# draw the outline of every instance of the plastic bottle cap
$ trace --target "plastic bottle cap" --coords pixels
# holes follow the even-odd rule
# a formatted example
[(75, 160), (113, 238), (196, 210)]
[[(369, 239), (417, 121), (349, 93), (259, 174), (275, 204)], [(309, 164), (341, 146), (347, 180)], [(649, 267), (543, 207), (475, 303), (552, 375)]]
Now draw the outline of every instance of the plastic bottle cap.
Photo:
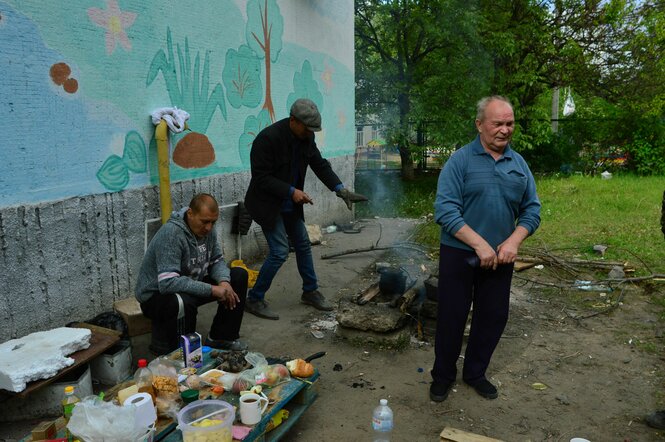
[(189, 389), (182, 392), (181, 391), (181, 396), (186, 405), (187, 404), (188, 404), (199, 399), (199, 390)]
[(72, 386), (68, 386), (64, 388), (65, 394), (72, 394), (74, 391), (74, 387)]
[(145, 359), (139, 359), (138, 362), (138, 367), (141, 368), (147, 367), (147, 360)]
[(388, 402), (387, 399), (380, 399), (380, 405), (385, 406), (389, 403)]

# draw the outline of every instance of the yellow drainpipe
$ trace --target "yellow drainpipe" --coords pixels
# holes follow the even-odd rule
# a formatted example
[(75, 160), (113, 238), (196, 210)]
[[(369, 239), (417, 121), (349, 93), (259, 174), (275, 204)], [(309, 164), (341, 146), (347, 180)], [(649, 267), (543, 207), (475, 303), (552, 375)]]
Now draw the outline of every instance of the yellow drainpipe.
[(168, 127), (165, 121), (161, 120), (157, 126), (155, 132), (155, 139), (157, 143), (157, 151), (158, 165), (160, 198), (161, 218), (162, 224), (165, 224), (168, 220), (172, 211), (171, 195), (170, 188), (170, 163), (168, 141)]
[[(166, 122), (162, 119), (155, 129), (155, 139), (157, 143), (157, 153), (159, 178), (160, 198), (161, 217), (162, 225), (166, 223), (170, 217), (172, 212), (172, 207), (170, 187), (170, 162), (168, 136), (169, 130)], [(186, 121), (183, 130), (190, 130)]]

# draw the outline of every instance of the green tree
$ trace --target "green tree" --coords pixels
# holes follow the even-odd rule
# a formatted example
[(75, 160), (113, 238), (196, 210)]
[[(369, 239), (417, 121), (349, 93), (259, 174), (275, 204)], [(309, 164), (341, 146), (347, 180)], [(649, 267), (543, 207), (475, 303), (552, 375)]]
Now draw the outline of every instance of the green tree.
[[(398, 147), (401, 159), (402, 177), (410, 180), (413, 176), (412, 141), (410, 119), (417, 116), (418, 91), (428, 90), (422, 86), (432, 73), (432, 63), (436, 60), (461, 49), (468, 39), (466, 21), (471, 15), (465, 12), (470, 9), (466, 3), (453, 0), (355, 0), (355, 18), (357, 80), (361, 112), (372, 113), (389, 122), (391, 139)], [(426, 106), (421, 106), (424, 115)]]

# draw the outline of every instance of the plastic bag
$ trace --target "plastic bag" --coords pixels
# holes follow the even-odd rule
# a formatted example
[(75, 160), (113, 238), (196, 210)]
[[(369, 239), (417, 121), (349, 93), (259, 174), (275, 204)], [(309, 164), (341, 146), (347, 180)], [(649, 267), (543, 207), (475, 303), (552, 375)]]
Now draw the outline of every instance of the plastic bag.
[(234, 383), (232, 389), (233, 393), (239, 393), (240, 391), (249, 390), (252, 386), (257, 385), (275, 386), (290, 379), (289, 371), (283, 364), (277, 364), (269, 365), (266, 359), (261, 353), (249, 352), (245, 357), (248, 363), (252, 365), (252, 368), (242, 371)]
[(88, 396), (74, 407), (67, 429), (80, 440), (94, 441), (113, 440), (133, 441), (141, 439), (149, 430), (148, 428), (135, 429), (135, 412), (133, 407), (125, 407), (101, 400), (96, 396)]
[(156, 396), (155, 403), (158, 415), (176, 418), (181, 405), (181, 399), (178, 384), (178, 375), (173, 361), (166, 357), (159, 357), (149, 363), (148, 367), (151, 371), (153, 375), (153, 387)]
[(572, 115), (575, 111), (575, 105), (571, 92), (570, 88), (568, 88), (567, 92), (567, 96), (564, 105), (563, 114), (564, 116), (568, 116)]

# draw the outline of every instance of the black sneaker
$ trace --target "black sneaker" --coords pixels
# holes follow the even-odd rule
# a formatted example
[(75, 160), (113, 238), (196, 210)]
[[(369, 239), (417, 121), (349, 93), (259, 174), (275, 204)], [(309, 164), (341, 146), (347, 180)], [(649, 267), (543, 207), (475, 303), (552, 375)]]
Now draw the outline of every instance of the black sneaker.
[(254, 301), (250, 300), (247, 300), (245, 306), (245, 311), (250, 313), (256, 316), (266, 319), (277, 320), (279, 319), (279, 315), (271, 310), (265, 300), (258, 300)]
[(327, 302), (324, 296), (317, 290), (309, 292), (303, 292), (301, 298), (301, 302), (305, 304), (310, 305), (321, 311), (331, 311), (335, 308), (331, 304)]
[(448, 396), (451, 389), (454, 383), (452, 382), (432, 382), (430, 386), (429, 392), (429, 396), (432, 401), (437, 402), (441, 402), (445, 400)]
[(645, 420), (648, 425), (653, 428), (663, 430), (665, 429), (665, 410), (659, 410), (661, 411), (656, 411), (646, 416)]
[(496, 387), (485, 378), (480, 379), (475, 381), (464, 381), (471, 387), (481, 396), (488, 399), (496, 399), (498, 396), (498, 392)]
[(239, 351), (243, 351), (248, 349), (248, 345), (240, 340), (231, 340), (233, 341), (225, 340), (219, 340), (211, 338), (209, 334), (205, 341), (205, 345), (213, 348), (222, 350)]

